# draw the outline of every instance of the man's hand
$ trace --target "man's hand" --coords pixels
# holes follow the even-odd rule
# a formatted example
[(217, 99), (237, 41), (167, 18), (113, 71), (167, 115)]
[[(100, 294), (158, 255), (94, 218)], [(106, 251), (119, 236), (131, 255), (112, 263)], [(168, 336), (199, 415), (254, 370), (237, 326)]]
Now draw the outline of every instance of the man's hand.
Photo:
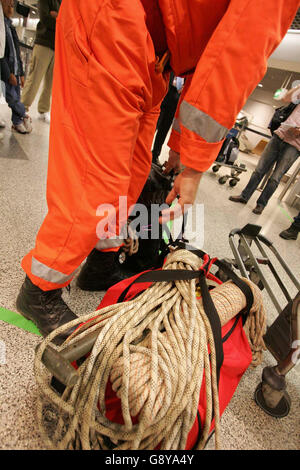
[(169, 158), (165, 165), (164, 175), (165, 174), (167, 175), (173, 170), (175, 174), (179, 174), (181, 170), (182, 172), (183, 166), (181, 165), (180, 158), (180, 154), (170, 149), (169, 154)]
[(58, 15), (58, 12), (56, 11), (50, 11), (50, 15), (54, 18), (56, 19)]
[(16, 76), (14, 74), (10, 74), (9, 79), (9, 84), (13, 86), (18, 86), (18, 82)]
[(292, 137), (296, 138), (300, 136), (300, 128), (298, 127), (293, 127), (288, 130), (288, 134)]
[(166, 199), (166, 204), (171, 204), (177, 196), (178, 198), (178, 203), (172, 208), (163, 210), (160, 219), (160, 223), (164, 223), (170, 220), (172, 220), (180, 216), (184, 213), (185, 207), (187, 205), (192, 205), (195, 200), (199, 184), (203, 173), (190, 168), (186, 167), (181, 174), (177, 176), (172, 189)]
[(23, 76), (21, 76), (20, 79), (20, 84), (23, 89), (24, 87), (25, 81), (25, 77)]

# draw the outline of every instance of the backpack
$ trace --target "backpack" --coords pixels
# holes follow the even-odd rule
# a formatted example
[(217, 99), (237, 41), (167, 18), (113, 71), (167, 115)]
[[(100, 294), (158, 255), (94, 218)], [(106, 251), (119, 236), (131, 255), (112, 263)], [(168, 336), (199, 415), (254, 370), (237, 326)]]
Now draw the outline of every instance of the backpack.
[(291, 103), (289, 105), (280, 107), (276, 109), (268, 127), (270, 130), (272, 135), (274, 134), (275, 130), (277, 130), (280, 126), (291, 114), (294, 110), (296, 108), (297, 104)]

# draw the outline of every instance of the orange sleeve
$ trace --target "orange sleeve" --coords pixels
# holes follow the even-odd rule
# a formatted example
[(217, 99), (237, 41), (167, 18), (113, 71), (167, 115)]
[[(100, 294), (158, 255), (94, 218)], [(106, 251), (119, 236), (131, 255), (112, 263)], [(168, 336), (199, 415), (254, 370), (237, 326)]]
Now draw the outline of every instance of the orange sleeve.
[(299, 0), (231, 0), (226, 12), (208, 43), (198, 63), (189, 87), (180, 105), (179, 116), (180, 127), (173, 131), (168, 145), (175, 150), (180, 152), (182, 164), (200, 171), (206, 171), (215, 160), (225, 137), (234, 124), (236, 117), (244, 105), (247, 99), (264, 75), (267, 67), (267, 60), (284, 36), (295, 15), (300, 4)]

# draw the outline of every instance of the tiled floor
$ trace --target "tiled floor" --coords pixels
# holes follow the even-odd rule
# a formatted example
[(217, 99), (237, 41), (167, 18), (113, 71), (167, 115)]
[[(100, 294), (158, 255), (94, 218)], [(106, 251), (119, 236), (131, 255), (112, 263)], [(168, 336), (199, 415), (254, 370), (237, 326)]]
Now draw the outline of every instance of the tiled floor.
[[(34, 127), (33, 134), (24, 136), (11, 133), (9, 119), (10, 114), (5, 104), (0, 104), (0, 116), (6, 120), (5, 139), (0, 145), (0, 306), (15, 311), (15, 299), (24, 277), (20, 264), (22, 257), (33, 245), (35, 235), (46, 213), (45, 189), (47, 162), (49, 125), (37, 120), (36, 109), (32, 113)], [(277, 235), (290, 225), (292, 218), (298, 211), (289, 207), (284, 202), (279, 205), (276, 197), (281, 191), (281, 186), (262, 215), (258, 217), (251, 212), (255, 204), (255, 195), (246, 206), (232, 203), (228, 199), (229, 195), (239, 193), (249, 176), (257, 161), (255, 157), (241, 154), (239, 159), (247, 164), (248, 172), (242, 175), (242, 180), (236, 188), (218, 185), (217, 179), (225, 170), (215, 173), (208, 171), (203, 178), (196, 202), (204, 204), (204, 250), (221, 258), (232, 256), (228, 240), (229, 232), (234, 228), (241, 228), (247, 223), (257, 223), (263, 227), (263, 234), (272, 240), (282, 256), (296, 276), (300, 277), (299, 249), (300, 241), (285, 241)], [(33, 371), (34, 348), (39, 341), (38, 337), (0, 321), (0, 339), (6, 343), (6, 364), (0, 366), (0, 449), (45, 449), (39, 435), (35, 415), (36, 386)], [(230, 449), (300, 449), (300, 438), (299, 371), (294, 369), (287, 377), (287, 387), (292, 399), (291, 413), (280, 421), (266, 415), (254, 402), (253, 393), (260, 380), (263, 366), (275, 364), (274, 360), (269, 353), (265, 353), (263, 365), (256, 369), (247, 371), (222, 419), (222, 448)], [(78, 315), (95, 310), (100, 300), (99, 294), (81, 292), (72, 281), (71, 294), (64, 294), (67, 302)], [(269, 324), (276, 318), (276, 312), (268, 296), (264, 294)], [(278, 298), (283, 301), (277, 286), (269, 279)], [(287, 276), (282, 272), (281, 278), (289, 286)], [(213, 449), (213, 438), (207, 447)], [(167, 155), (165, 147), (162, 159)], [(291, 289), (292, 295), (297, 291)]]

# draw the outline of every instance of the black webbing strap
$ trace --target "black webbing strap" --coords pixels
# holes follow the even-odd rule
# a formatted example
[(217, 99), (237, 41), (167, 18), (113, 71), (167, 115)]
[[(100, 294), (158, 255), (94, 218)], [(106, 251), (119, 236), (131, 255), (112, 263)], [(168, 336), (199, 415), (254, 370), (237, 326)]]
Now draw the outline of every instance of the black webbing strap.
[(213, 335), (216, 354), (217, 383), (219, 387), (220, 372), (224, 359), (223, 345), (222, 338), (221, 325), (220, 318), (217, 311), (209, 291), (206, 281), (205, 273), (202, 270), (199, 280), (201, 291), (202, 300), (203, 306), (205, 313), (209, 320), (212, 330)]
[(205, 312), (210, 322), (214, 338), (216, 352), (217, 370), (217, 378), (219, 384), (220, 371), (224, 358), (223, 351), (223, 347), (221, 331), (221, 324), (220, 319), (212, 299), (206, 282), (206, 278), (204, 270), (197, 271), (181, 270), (163, 270), (159, 271), (151, 271), (144, 273), (139, 276), (123, 291), (118, 300), (118, 303), (123, 301), (131, 287), (136, 283), (151, 282), (169, 282), (174, 281), (198, 279), (200, 284), (203, 306)]
[(121, 294), (117, 302), (118, 303), (125, 301), (126, 296), (130, 289), (135, 283), (156, 282), (168, 282), (186, 280), (191, 280), (199, 278), (199, 271), (179, 270), (161, 270), (157, 271), (153, 270), (155, 271), (150, 271), (143, 273), (139, 276), (129, 285), (127, 287)]
[(243, 324), (245, 323), (246, 319), (249, 314), (253, 304), (254, 300), (253, 293), (249, 285), (242, 279), (238, 276), (236, 274), (227, 264), (219, 260), (216, 260), (215, 265), (221, 269), (227, 274), (228, 274), (233, 283), (242, 291), (246, 298), (246, 306), (243, 317)]
[[(206, 266), (197, 271), (183, 270), (168, 270), (150, 271), (143, 273), (134, 280), (121, 294), (117, 303), (124, 301), (130, 289), (135, 283), (156, 282), (161, 282), (184, 281), (198, 279), (200, 284), (203, 306), (205, 312), (209, 320), (212, 330), (215, 344), (217, 368), (217, 382), (219, 385), (220, 371), (224, 358), (220, 319), (210, 294), (206, 280), (206, 273), (205, 268), (211, 263), (206, 263)], [(246, 306), (244, 318), (244, 323), (248, 315), (253, 304), (253, 294), (249, 285), (235, 274), (233, 270), (225, 263), (219, 260), (214, 260), (214, 264), (225, 272), (244, 294), (246, 298)], [(192, 252), (202, 259), (208, 255), (201, 250), (194, 250), (193, 248)]]
[[(217, 267), (226, 273), (230, 278), (234, 284), (236, 284), (246, 297), (246, 306), (244, 320), (245, 321), (249, 313), (254, 301), (253, 294), (251, 289), (249, 285), (234, 272), (227, 264), (222, 261), (217, 259), (214, 263)], [(187, 249), (195, 254), (202, 259), (208, 254), (199, 249), (194, 249), (192, 246), (183, 244), (182, 248)], [(180, 243), (179, 246), (180, 248)]]
[[(130, 289), (135, 283), (154, 282), (169, 282), (183, 280), (190, 280), (199, 278), (199, 271), (179, 270), (162, 270), (156, 271), (154, 270), (143, 273), (134, 280), (120, 295), (117, 303), (123, 302)], [(227, 266), (227, 264), (217, 259), (214, 264), (225, 272), (244, 294), (246, 298), (246, 306), (244, 320), (245, 320), (250, 311), (254, 300), (252, 291), (250, 287), (246, 282), (236, 275), (232, 269)], [(200, 250), (193, 250), (193, 253), (202, 258), (207, 254)]]

